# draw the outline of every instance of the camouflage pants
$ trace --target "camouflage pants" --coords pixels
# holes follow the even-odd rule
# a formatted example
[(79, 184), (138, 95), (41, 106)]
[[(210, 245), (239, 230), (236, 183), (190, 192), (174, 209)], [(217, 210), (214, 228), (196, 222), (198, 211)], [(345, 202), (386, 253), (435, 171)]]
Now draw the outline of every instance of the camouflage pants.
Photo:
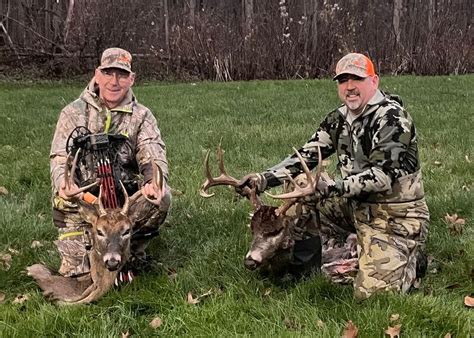
[[(53, 221), (58, 229), (59, 237), (55, 242), (61, 257), (61, 265), (59, 271), (60, 274), (66, 277), (81, 275), (90, 271), (88, 252), (92, 246), (85, 222), (80, 215), (76, 205), (57, 196), (53, 197)], [(159, 227), (165, 220), (171, 203), (171, 194), (168, 192), (164, 197), (159, 207), (155, 206), (148, 201), (141, 195), (134, 204), (130, 206), (129, 212), (129, 216), (133, 223), (133, 232), (131, 242), (131, 254), (135, 256), (143, 256), (145, 248), (149, 244), (149, 240), (157, 235)]]
[[(316, 206), (306, 202), (302, 207), (306, 213), (315, 213), (316, 208), (319, 213), (319, 229), (322, 245), (322, 272), (335, 282), (344, 283), (352, 282), (354, 286), (354, 293), (357, 298), (364, 299), (380, 291), (389, 291), (406, 292), (415, 283), (418, 252), (424, 248), (427, 235), (427, 229), (429, 218), (428, 208), (424, 199), (403, 203), (362, 203), (341, 198), (334, 198), (321, 201)], [(315, 233), (314, 230), (306, 229), (306, 233)]]

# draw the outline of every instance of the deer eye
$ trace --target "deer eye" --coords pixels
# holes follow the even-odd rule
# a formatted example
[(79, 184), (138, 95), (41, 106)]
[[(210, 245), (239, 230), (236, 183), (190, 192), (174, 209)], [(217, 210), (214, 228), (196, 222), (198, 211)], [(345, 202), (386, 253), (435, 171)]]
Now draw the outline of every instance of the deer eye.
[(122, 237), (126, 237), (126, 236), (130, 235), (130, 229), (127, 229), (126, 231), (122, 233)]
[(97, 235), (103, 237), (104, 237), (104, 234), (101, 230), (97, 229)]

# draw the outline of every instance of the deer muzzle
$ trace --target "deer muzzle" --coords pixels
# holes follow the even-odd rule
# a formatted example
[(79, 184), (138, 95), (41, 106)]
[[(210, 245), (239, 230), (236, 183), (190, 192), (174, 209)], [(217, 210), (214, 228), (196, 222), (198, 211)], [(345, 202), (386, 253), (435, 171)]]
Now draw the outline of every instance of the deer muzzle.
[(109, 271), (116, 271), (121, 265), (122, 260), (120, 254), (116, 253), (108, 253), (104, 255), (103, 260), (106, 267)]

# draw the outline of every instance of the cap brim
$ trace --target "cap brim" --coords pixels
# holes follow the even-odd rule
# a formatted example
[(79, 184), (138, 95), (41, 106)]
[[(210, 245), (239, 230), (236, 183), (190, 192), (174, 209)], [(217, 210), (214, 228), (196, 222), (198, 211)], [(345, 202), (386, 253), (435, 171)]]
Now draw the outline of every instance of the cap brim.
[(335, 81), (340, 77), (343, 75), (348, 75), (346, 74), (354, 75), (361, 78), (367, 78), (368, 76), (367, 74), (363, 75), (359, 73), (356, 72), (347, 71), (340, 73), (333, 77), (333, 81)]
[(114, 69), (112, 68), (120, 69), (124, 70), (130, 73), (132, 72), (131, 69), (120, 64), (116, 63), (114, 64), (113, 64), (105, 66), (100, 66), (97, 68), (101, 70), (106, 69)]

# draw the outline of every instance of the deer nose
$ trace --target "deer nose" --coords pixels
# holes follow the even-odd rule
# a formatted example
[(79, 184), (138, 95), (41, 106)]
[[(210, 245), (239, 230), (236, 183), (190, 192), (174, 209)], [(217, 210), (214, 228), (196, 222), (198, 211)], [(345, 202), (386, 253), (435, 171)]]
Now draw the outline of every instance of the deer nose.
[(111, 258), (106, 261), (106, 266), (109, 271), (113, 271), (117, 270), (120, 264), (120, 260), (114, 259), (116, 258)]
[(245, 267), (250, 270), (254, 270), (258, 267), (260, 263), (256, 261), (250, 257), (246, 257), (244, 263)]

